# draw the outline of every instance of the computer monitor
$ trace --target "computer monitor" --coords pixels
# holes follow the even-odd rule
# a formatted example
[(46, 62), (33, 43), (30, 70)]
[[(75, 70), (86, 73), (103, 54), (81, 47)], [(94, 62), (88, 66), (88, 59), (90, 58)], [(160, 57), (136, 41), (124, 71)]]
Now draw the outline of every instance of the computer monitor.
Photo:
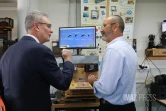
[(81, 27), (60, 27), (59, 30), (59, 48), (76, 49), (92, 49), (96, 48), (96, 27), (94, 26), (83, 26)]
[(166, 32), (166, 21), (163, 21), (162, 24), (162, 33)]

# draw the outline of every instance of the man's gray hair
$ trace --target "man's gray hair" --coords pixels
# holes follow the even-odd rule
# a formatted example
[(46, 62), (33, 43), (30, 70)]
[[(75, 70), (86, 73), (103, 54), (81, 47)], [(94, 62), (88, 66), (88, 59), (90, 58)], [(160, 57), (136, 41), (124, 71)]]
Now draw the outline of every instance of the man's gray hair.
[(117, 23), (119, 23), (119, 29), (123, 34), (124, 28), (125, 28), (123, 19), (118, 15), (114, 15), (113, 17), (113, 21)]
[(34, 21), (35, 22), (41, 22), (43, 17), (47, 17), (48, 19), (48, 15), (46, 13), (36, 10), (35, 11), (29, 12), (26, 17), (25, 20), (25, 28), (28, 33), (28, 30), (32, 29)]

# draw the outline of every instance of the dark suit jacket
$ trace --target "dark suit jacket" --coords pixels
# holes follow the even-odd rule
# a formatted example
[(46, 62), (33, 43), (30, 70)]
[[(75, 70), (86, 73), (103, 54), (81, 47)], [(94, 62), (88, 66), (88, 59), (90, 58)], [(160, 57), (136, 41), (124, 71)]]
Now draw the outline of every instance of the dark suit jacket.
[(21, 40), (12, 46), (6, 51), (1, 59), (0, 64), (0, 74), (1, 72), (0, 85), (1, 91), (4, 91), (0, 94), (3, 96), (5, 104), (7, 108), (7, 111), (51, 111), (50, 89), (50, 85), (51, 85), (60, 90), (66, 90), (68, 89), (73, 76), (74, 69), (74, 65), (71, 62), (67, 61), (64, 64), (63, 70), (61, 71), (59, 67), (57, 65), (55, 58), (50, 49), (43, 45), (36, 42), (33, 38), (26, 36), (24, 36)]

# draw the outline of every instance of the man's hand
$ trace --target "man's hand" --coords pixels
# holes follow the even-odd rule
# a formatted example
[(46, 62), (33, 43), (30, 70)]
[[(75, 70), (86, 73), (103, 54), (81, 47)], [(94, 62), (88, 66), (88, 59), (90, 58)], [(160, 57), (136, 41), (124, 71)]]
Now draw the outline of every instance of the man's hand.
[(90, 74), (88, 77), (88, 82), (93, 86), (94, 81), (97, 81), (97, 79), (94, 75)]
[(71, 51), (67, 49), (63, 49), (62, 52), (62, 56), (64, 60), (64, 61), (68, 61), (72, 62), (72, 52)]

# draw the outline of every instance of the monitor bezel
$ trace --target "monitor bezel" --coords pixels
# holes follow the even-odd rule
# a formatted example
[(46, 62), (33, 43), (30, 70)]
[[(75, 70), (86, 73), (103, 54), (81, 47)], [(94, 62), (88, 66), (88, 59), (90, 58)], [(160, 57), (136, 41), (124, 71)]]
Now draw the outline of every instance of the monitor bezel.
[(64, 28), (72, 28), (70, 29), (75, 28), (82, 28), (91, 27), (95, 28), (95, 46), (93, 47), (66, 47), (65, 49), (92, 49), (96, 49), (96, 26), (77, 26), (75, 27), (59, 27), (59, 43), (58, 47), (61, 49), (63, 49), (65, 48), (61, 48), (60, 45), (60, 41), (61, 43), (60, 38), (60, 30)]

